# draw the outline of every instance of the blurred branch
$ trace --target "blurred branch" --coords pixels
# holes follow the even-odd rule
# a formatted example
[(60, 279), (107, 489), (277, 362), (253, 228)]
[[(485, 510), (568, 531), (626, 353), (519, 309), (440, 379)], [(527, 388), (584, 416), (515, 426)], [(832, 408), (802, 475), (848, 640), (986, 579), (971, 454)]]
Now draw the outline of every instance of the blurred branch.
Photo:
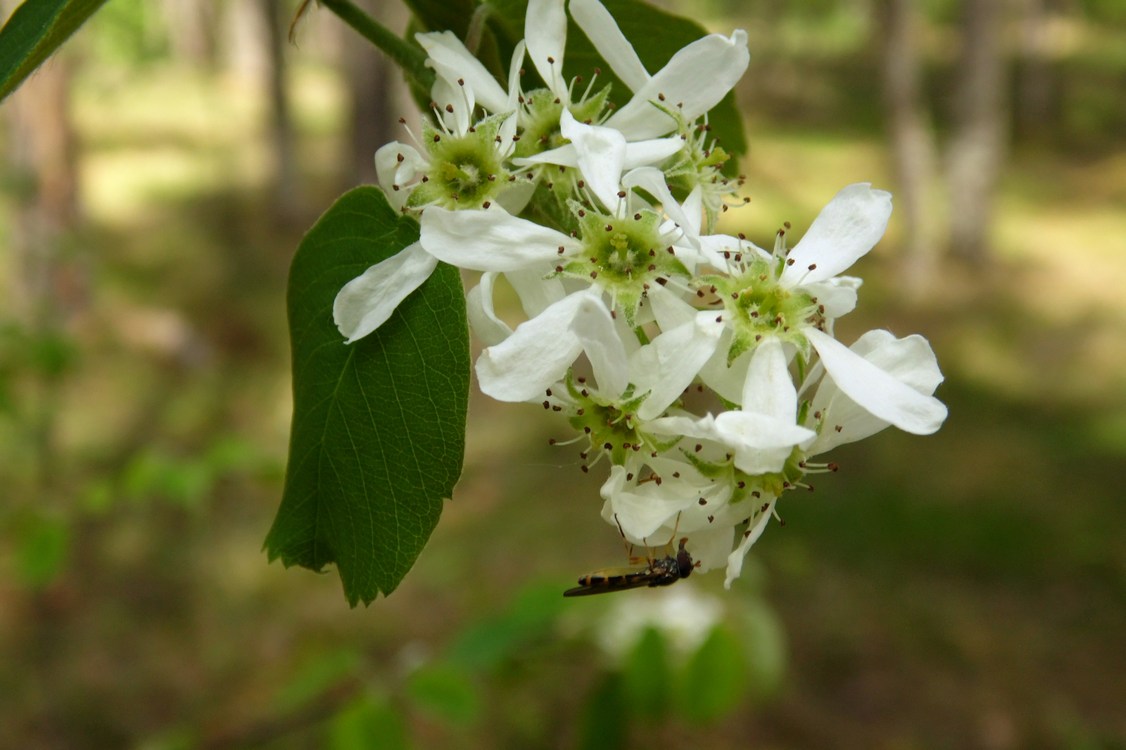
[(397, 63), (401, 69), (419, 85), (429, 91), (434, 75), (433, 71), (425, 67), (426, 55), (421, 49), (395, 34), (370, 16), (349, 0), (318, 0), (321, 4), (333, 12), (362, 36), (370, 41)]
[(356, 678), (349, 677), (326, 690), (316, 699), (290, 713), (262, 719), (245, 726), (223, 728), (203, 736), (197, 746), (202, 750), (229, 750), (262, 746), (297, 732), (317, 725), (335, 716), (358, 696), (364, 688), (363, 682)]

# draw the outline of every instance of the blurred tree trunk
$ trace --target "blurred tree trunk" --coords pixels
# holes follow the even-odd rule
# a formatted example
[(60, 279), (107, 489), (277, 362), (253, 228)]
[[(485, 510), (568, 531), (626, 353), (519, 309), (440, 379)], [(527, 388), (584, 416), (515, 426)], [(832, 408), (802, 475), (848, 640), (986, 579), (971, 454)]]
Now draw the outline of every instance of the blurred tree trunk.
[(173, 56), (177, 59), (201, 66), (212, 67), (217, 61), (215, 0), (193, 0), (189, 2), (182, 0), (165, 0), (162, 4), (167, 23), (169, 41)]
[(295, 137), (289, 96), (287, 88), (287, 67), (285, 57), (286, 32), (289, 20), (283, 12), (282, 4), (275, 0), (256, 0), (262, 24), (261, 40), (265, 47), (267, 65), (265, 70), (269, 104), (269, 139), (274, 171), (272, 176), (273, 207), (277, 218), (297, 217), (300, 201)]
[[(8, 275), (10, 308), (14, 320), (43, 351), (59, 349), (69, 321), (88, 307), (90, 285), (86, 266), (78, 262), (73, 251), (80, 221), (79, 188), (77, 165), (78, 143), (70, 112), (71, 59), (65, 52), (52, 58), (27, 80), (5, 103), (2, 111), (8, 125), (7, 152), (8, 180), (13, 192), (12, 211), (7, 247), (12, 266)], [(30, 399), (21, 404), (29, 440), (34, 448), (37, 497), (44, 498), (56, 479), (56, 429), (59, 413), (59, 390), (64, 373), (62, 362), (35, 362), (27, 374), (35, 386)]]
[(67, 313), (85, 307), (87, 287), (76, 265), (65, 261), (65, 251), (79, 222), (77, 156), (78, 144), (70, 113), (69, 96), (72, 67), (67, 55), (57, 55), (35, 72), (3, 106), (9, 128), (7, 160), (15, 195), (10, 243), (14, 263), (10, 297), (18, 314), (33, 330), (55, 327), (68, 317)]
[(880, 35), (883, 40), (882, 63), (884, 102), (888, 115), (897, 187), (896, 201), (904, 227), (903, 281), (916, 293), (923, 292), (933, 277), (937, 267), (938, 232), (941, 200), (938, 194), (936, 146), (932, 127), (921, 94), (921, 62), (918, 44), (918, 14), (915, 0), (880, 0), (876, 5)]
[[(398, 118), (413, 113), (414, 107), (406, 93), (400, 72), (386, 57), (351, 29), (337, 23), (336, 28), (342, 36), (342, 57), (341, 64), (347, 79), (349, 111), (348, 130), (342, 175), (347, 187), (362, 183), (375, 183), (374, 152), (388, 141), (401, 139), (404, 134), (398, 126)], [(380, 3), (375, 0), (359, 0), (356, 4), (392, 30), (404, 28), (407, 23), (405, 8), (399, 4)]]
[(287, 67), (285, 56), (290, 4), (276, 0), (241, 0), (227, 4), (224, 18), (225, 40), (224, 56), (235, 75), (250, 82), (256, 91), (263, 91), (266, 97), (263, 127), (265, 134), (264, 146), (269, 170), (266, 176), (271, 202), (271, 212), (277, 221), (297, 220), (301, 193), (298, 178), (296, 141), (287, 82)]
[(1054, 123), (1058, 96), (1057, 85), (1052, 65), (1053, 43), (1051, 24), (1053, 19), (1050, 0), (1019, 0), (1019, 65), (1017, 69), (1015, 125), (1020, 136), (1035, 138), (1042, 136), (1049, 131)]
[(1006, 115), (1003, 60), (1000, 37), (1004, 4), (1002, 0), (963, 0), (961, 10), (961, 64), (956, 86), (951, 139), (947, 156), (947, 181), (950, 199), (950, 242), (952, 254), (974, 264), (982, 264), (989, 259), (989, 234), (993, 213), (994, 194), (1005, 152)]

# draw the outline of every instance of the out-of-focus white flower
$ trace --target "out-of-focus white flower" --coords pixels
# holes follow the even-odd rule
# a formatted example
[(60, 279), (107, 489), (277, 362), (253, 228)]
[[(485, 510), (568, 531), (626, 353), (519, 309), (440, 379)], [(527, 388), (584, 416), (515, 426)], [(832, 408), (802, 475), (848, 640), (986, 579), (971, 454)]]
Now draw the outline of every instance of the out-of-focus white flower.
[(646, 630), (652, 628), (660, 632), (669, 646), (682, 657), (693, 653), (724, 618), (724, 604), (715, 597), (701, 592), (689, 586), (677, 586), (636, 597), (618, 599), (596, 624), (595, 637), (604, 651), (615, 659), (625, 658)]

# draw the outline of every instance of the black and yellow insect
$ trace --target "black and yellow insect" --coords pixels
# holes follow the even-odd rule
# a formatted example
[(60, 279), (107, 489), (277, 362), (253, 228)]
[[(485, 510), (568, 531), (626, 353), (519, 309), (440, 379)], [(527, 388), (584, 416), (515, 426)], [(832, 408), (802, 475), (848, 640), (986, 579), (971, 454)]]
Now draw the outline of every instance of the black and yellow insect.
[(646, 567), (610, 568), (588, 573), (578, 579), (578, 586), (565, 591), (563, 595), (567, 597), (593, 595), (646, 587), (668, 586), (690, 575), (695, 565), (690, 554), (685, 547), (688, 538), (682, 538), (675, 556), (670, 554), (662, 558), (649, 559)]

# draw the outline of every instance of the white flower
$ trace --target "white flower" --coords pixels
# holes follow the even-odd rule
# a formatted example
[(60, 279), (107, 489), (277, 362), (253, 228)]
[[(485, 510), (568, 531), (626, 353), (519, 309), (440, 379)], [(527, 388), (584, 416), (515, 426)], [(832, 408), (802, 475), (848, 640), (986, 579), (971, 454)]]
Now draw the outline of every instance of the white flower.
[(611, 15), (598, 0), (571, 0), (569, 8), (573, 18), (614, 72), (633, 93), (632, 99), (613, 114), (604, 124), (622, 131), (631, 141), (652, 138), (674, 131), (679, 122), (656, 105), (663, 101), (662, 106), (677, 110), (685, 120), (691, 122), (714, 107), (741, 78), (749, 62), (746, 32), (737, 29), (729, 38), (716, 34), (708, 35), (679, 50), (659, 72), (651, 76)]
[(675, 416), (657, 420), (651, 429), (666, 434), (675, 434), (715, 441), (732, 450), (735, 467), (746, 474), (755, 475), (781, 471), (794, 447), (815, 437), (816, 433), (797, 424), (797, 393), (789, 373), (781, 342), (772, 339), (765, 342), (754, 351), (745, 380), (741, 409), (722, 412), (714, 418), (710, 415), (697, 419)]
[[(874, 330), (865, 334), (848, 350), (861, 364), (851, 360), (843, 369), (849, 389), (863, 391), (864, 405), (850, 397), (829, 369), (820, 365), (811, 372), (806, 383), (820, 382), (808, 413), (818, 432), (801, 446), (802, 459), (794, 463), (808, 471), (816, 468), (808, 460), (839, 445), (863, 439), (889, 426), (891, 420), (885, 421), (876, 415), (891, 413), (898, 417), (916, 410), (920, 404), (926, 405), (920, 423), (927, 432), (936, 431), (946, 417), (946, 407), (931, 396), (942, 379), (933, 352), (924, 338), (914, 335), (900, 340), (888, 331)], [(770, 506), (748, 529), (728, 560), (726, 587), (738, 576), (745, 554), (765, 530), (776, 500), (772, 500)], [(906, 400), (903, 391), (909, 391), (915, 396)], [(903, 406), (904, 399), (911, 403), (910, 407)], [(834, 341), (835, 346), (843, 350), (844, 346)]]
[(844, 347), (839, 344), (825, 348), (834, 352), (811, 371), (806, 383), (819, 383), (809, 411), (820, 423), (817, 437), (803, 448), (810, 455), (816, 455), (842, 444), (858, 441), (894, 424), (902, 428), (903, 414), (914, 414), (918, 417), (908, 425), (915, 434), (931, 434), (939, 428), (947, 415), (947, 407), (931, 396), (943, 379), (934, 353), (926, 339), (917, 334), (900, 339), (884, 329), (866, 332), (848, 350), (848, 365), (830, 370), (827, 366)]
[(722, 327), (707, 313), (702, 313), (681, 326), (661, 333), (647, 344), (638, 347), (634, 334), (615, 320), (597, 290), (589, 289), (566, 296), (545, 308), (543, 312), (520, 325), (504, 340), (485, 349), (477, 360), (476, 371), (481, 391), (501, 401), (539, 401), (545, 391), (561, 381), (579, 354), (585, 352), (591, 364), (595, 379), (594, 391), (605, 404), (614, 404), (625, 400), (637, 402), (633, 415), (640, 423), (659, 417), (695, 379), (700, 367), (711, 354)]
[(714, 628), (724, 620), (724, 609), (719, 599), (689, 586), (678, 586), (653, 592), (649, 596), (616, 600), (611, 607), (597, 622), (597, 641), (606, 652), (617, 659), (625, 659), (645, 631), (651, 628), (661, 632), (670, 648), (682, 658), (697, 651)]

